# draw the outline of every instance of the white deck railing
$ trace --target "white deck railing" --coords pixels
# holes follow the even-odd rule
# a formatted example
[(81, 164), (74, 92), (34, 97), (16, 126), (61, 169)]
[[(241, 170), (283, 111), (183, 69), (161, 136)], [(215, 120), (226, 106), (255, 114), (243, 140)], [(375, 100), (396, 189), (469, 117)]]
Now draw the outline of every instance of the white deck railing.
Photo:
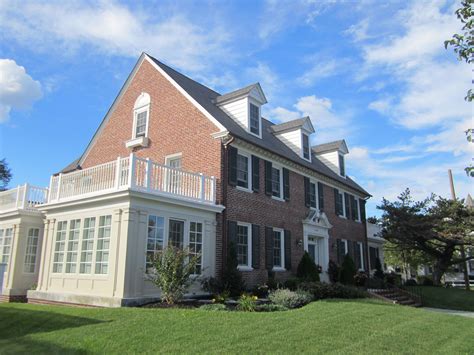
[(132, 154), (128, 157), (118, 159), (114, 161), (66, 174), (61, 174), (51, 177), (48, 202), (56, 202), (75, 199), (87, 196), (93, 196), (115, 191), (129, 189), (153, 194), (184, 198), (185, 199), (214, 205), (216, 194), (216, 182), (215, 177), (208, 177), (202, 174), (188, 172), (157, 163), (147, 159), (139, 158)]
[(48, 189), (27, 184), (19, 186), (16, 188), (0, 192), (0, 212), (6, 212), (18, 209), (29, 210), (35, 210), (36, 206), (43, 204), (47, 202), (48, 193)]

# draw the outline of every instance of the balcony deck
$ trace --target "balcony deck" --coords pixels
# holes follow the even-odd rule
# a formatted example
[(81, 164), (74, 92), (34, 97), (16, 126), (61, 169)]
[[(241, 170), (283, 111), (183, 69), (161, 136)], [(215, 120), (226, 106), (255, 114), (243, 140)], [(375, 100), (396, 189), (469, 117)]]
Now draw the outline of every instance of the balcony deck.
[(214, 206), (216, 202), (216, 177), (209, 177), (199, 173), (193, 173), (156, 163), (148, 159), (139, 158), (132, 154), (128, 157), (120, 157), (113, 161), (81, 170), (65, 174), (61, 174), (51, 177), (48, 199), (48, 203), (54, 203), (79, 199), (94, 196), (99, 196), (111, 192), (127, 190), (138, 191), (155, 195), (175, 198)]
[(37, 211), (36, 207), (47, 202), (48, 193), (48, 189), (27, 184), (21, 185), (16, 188), (0, 192), (0, 213), (6, 213), (21, 210), (33, 212)]

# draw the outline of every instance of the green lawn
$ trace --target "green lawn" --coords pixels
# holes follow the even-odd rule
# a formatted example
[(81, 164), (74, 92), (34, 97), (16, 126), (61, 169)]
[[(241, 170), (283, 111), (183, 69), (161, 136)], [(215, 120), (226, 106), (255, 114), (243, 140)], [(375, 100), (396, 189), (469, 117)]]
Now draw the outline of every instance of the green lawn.
[(0, 304), (0, 353), (143, 353), (165, 352), (170, 353), (294, 353), (302, 352), (347, 353), (471, 353), (474, 348), (474, 319), (434, 313), (418, 309), (393, 305), (370, 300), (335, 300), (315, 302), (298, 310), (270, 313), (212, 312), (200, 310), (128, 308), (116, 309), (101, 309), (19, 304)]
[(474, 291), (468, 291), (464, 289), (456, 288), (448, 288), (424, 286), (413, 286), (406, 288), (417, 294), (421, 295), (423, 299), (423, 305), (427, 307), (450, 309), (457, 310), (474, 311)]

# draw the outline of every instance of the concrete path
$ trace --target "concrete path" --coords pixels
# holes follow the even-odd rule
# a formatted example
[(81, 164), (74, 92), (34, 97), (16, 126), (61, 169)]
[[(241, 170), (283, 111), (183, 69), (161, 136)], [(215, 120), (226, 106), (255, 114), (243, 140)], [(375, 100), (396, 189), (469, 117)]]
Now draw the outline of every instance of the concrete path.
[(452, 315), (464, 316), (465, 317), (474, 318), (474, 312), (464, 311), (457, 310), (441, 309), (437, 308), (423, 307), (422, 309), (429, 311), (447, 314)]

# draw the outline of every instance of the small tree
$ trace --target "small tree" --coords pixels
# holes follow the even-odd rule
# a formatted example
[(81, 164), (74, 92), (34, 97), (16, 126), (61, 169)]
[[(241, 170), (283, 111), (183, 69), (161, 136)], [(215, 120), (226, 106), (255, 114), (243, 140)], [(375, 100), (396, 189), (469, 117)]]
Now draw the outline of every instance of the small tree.
[(337, 263), (332, 260), (330, 260), (328, 266), (328, 272), (329, 278), (331, 282), (335, 283), (339, 282), (340, 272), (340, 268), (337, 264)]
[(346, 254), (343, 261), (341, 268), (340, 275), (340, 279), (341, 283), (348, 285), (353, 285), (354, 283), (354, 277), (356, 273), (356, 269), (355, 264), (353, 260), (350, 256), (349, 254)]
[(314, 281), (319, 282), (320, 280), (319, 273), (320, 275), (320, 269), (311, 258), (307, 251), (305, 252), (297, 267), (297, 277), (306, 281)]
[(245, 288), (245, 285), (242, 279), (242, 276), (238, 269), (238, 265), (237, 254), (236, 249), (234, 243), (230, 242), (228, 249), (228, 253), (227, 257), (226, 264), (223, 274), (222, 281), (224, 291), (227, 291), (232, 297), (240, 296), (242, 292)]
[(148, 276), (149, 280), (155, 284), (161, 290), (162, 296), (162, 300), (168, 304), (173, 304), (182, 298), (191, 281), (190, 277), (194, 272), (200, 256), (192, 254), (187, 250), (183, 250), (172, 246), (168, 246), (161, 251), (155, 253), (151, 259), (153, 271)]
[(12, 177), (11, 171), (5, 159), (1, 159), (3, 160), (0, 160), (0, 191), (4, 191), (6, 188)]
[(381, 263), (379, 258), (377, 257), (375, 260), (375, 268), (374, 277), (383, 280), (384, 278), (384, 272), (383, 272)]

